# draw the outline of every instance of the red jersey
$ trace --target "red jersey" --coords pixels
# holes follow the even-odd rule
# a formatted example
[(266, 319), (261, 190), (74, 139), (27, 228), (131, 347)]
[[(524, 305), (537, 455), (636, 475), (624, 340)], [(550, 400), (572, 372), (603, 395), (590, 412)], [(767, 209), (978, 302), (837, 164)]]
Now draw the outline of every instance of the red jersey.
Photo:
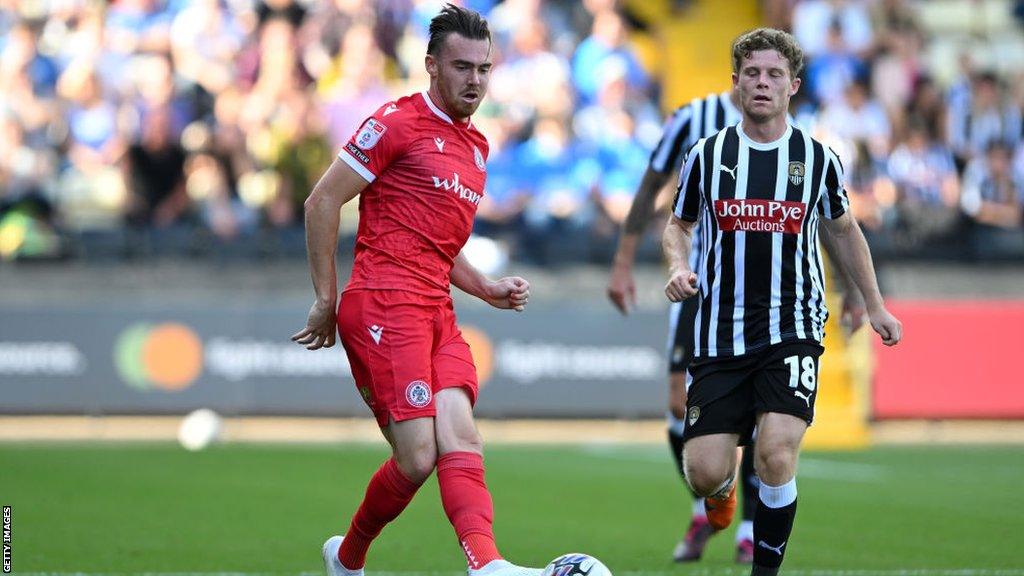
[(470, 122), (455, 122), (434, 104), (427, 93), (423, 92), (404, 97), (381, 107), (367, 120), (345, 146), (338, 156), (371, 184), (362, 192), (359, 206), (360, 216), (352, 275), (346, 289), (394, 289), (431, 296), (448, 295), (452, 263), (469, 238), (475, 214), (483, 195), (486, 178), (487, 140)]

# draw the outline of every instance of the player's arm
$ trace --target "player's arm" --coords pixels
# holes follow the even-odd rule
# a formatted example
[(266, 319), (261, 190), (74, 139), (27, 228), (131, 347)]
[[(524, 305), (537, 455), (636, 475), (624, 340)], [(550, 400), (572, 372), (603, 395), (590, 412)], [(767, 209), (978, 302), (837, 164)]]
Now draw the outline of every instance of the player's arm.
[(669, 278), (664, 291), (671, 302), (679, 302), (696, 294), (697, 276), (689, 267), (690, 252), (692, 245), (692, 238), (695, 222), (683, 220), (674, 214), (670, 216), (663, 234), (662, 241), (663, 250), (669, 266)]
[(316, 297), (308, 317), (306, 327), (292, 336), (292, 340), (312, 350), (334, 346), (336, 335), (337, 277), (335, 260), (340, 220), (340, 211), (343, 205), (354, 198), (368, 185), (368, 181), (345, 162), (336, 158), (316, 184), (304, 204), (306, 240), (310, 271)]
[(451, 283), (461, 290), (486, 302), (499, 309), (513, 309), (519, 312), (523, 311), (528, 302), (529, 294), (529, 283), (524, 279), (518, 276), (504, 277), (498, 280), (492, 281), (470, 263), (461, 251), (455, 259), (450, 275)]
[(607, 288), (607, 294), (618, 310), (626, 315), (636, 305), (636, 290), (633, 271), (637, 246), (654, 212), (656, 200), (660, 192), (669, 180), (669, 174), (656, 171), (649, 166), (645, 172), (639, 187), (633, 199), (619, 239)]
[(661, 139), (653, 151), (647, 168), (632, 202), (619, 239), (607, 288), (607, 294), (617, 309), (625, 315), (636, 305), (636, 291), (633, 269), (637, 247), (654, 212), (657, 198), (662, 189), (667, 185), (677, 165), (679, 150), (685, 151), (684, 143), (688, 135), (693, 110), (691, 106), (684, 106), (676, 111), (666, 123)]
[(688, 152), (681, 171), (677, 190), (672, 206), (672, 211), (662, 236), (663, 252), (669, 267), (669, 280), (665, 287), (666, 295), (671, 302), (678, 302), (697, 294), (697, 276), (689, 267), (694, 229), (701, 209), (701, 194), (703, 163), (700, 151), (705, 143), (702, 138)]
[[(835, 273), (842, 285), (842, 305), (841, 322), (844, 328), (851, 334), (855, 332), (862, 326), (866, 310), (866, 306), (863, 296), (851, 277), (837, 265)], [(824, 227), (821, 235), (822, 243), (832, 262), (836, 261), (835, 254), (836, 248), (832, 236)]]
[(886, 308), (880, 293), (868, 245), (855, 219), (847, 209), (848, 203), (843, 185), (842, 167), (837, 157), (829, 149), (823, 185), (824, 202), (821, 206), (823, 236), (829, 237), (824, 241), (832, 247), (831, 255), (845, 275), (852, 280), (862, 295), (872, 327), (882, 338), (883, 343), (889, 346), (899, 343), (902, 336), (902, 325)]

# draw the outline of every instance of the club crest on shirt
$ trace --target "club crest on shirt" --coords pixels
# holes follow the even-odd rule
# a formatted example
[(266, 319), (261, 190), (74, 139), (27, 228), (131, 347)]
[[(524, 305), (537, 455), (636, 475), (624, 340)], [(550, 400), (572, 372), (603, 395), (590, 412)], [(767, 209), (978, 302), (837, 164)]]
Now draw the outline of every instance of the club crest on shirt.
[(805, 174), (805, 165), (803, 162), (795, 161), (789, 163), (788, 168), (789, 181), (795, 186), (802, 185)]
[(429, 386), (423, 380), (415, 380), (409, 384), (406, 390), (406, 399), (409, 404), (416, 408), (421, 408), (426, 407), (430, 403), (432, 396)]
[(355, 139), (356, 145), (361, 149), (366, 150), (370, 150), (377, 144), (387, 128), (384, 124), (370, 117), (360, 130)]
[(696, 423), (700, 416), (701, 412), (700, 408), (696, 406), (691, 407), (688, 413), (688, 423), (691, 427)]
[(474, 144), (473, 148), (474, 156), (474, 160), (476, 165), (479, 170), (484, 171), (485, 169), (485, 161), (483, 156), (480, 150)]

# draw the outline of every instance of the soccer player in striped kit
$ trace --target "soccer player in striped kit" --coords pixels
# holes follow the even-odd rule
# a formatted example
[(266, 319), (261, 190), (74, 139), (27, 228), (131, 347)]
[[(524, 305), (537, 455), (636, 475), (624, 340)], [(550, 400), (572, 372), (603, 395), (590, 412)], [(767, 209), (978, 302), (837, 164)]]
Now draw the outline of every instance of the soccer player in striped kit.
[[(795, 475), (800, 443), (813, 418), (826, 309), (823, 265), (818, 244), (818, 230), (836, 262), (863, 295), (870, 323), (885, 345), (897, 345), (903, 328), (882, 302), (866, 241), (848, 209), (841, 164), (835, 153), (786, 120), (789, 101), (799, 88), (804, 55), (793, 37), (782, 31), (763, 28), (741, 35), (732, 45), (733, 81), (742, 117), (741, 123), (698, 141), (687, 154), (663, 243), (671, 274), (664, 291), (671, 302), (696, 301), (686, 422), (683, 441), (685, 475), (694, 492), (714, 502), (724, 500), (735, 490), (736, 446), (748, 444), (756, 428), (755, 466), (760, 482), (754, 522), (753, 576), (774, 576), (783, 562), (795, 516), (797, 497)], [(691, 247), (695, 228), (702, 237), (701, 250), (691, 264)]]
[[(636, 300), (633, 265), (638, 242), (653, 214), (658, 194), (680, 170), (685, 153), (701, 138), (711, 136), (723, 128), (736, 125), (741, 119), (736, 92), (731, 90), (696, 99), (676, 109), (666, 123), (662, 137), (652, 153), (646, 173), (634, 198), (620, 238), (607, 289), (610, 299), (622, 313), (628, 314)], [(685, 480), (682, 458), (683, 433), (685, 428), (686, 389), (688, 378), (687, 369), (692, 358), (693, 332), (697, 300), (687, 300), (671, 305), (668, 343), (669, 385), (668, 436), (670, 449), (681, 477)], [(730, 524), (736, 507), (734, 500), (719, 504), (717, 508), (705, 510), (705, 500), (694, 494), (691, 522), (684, 536), (673, 550), (673, 559), (678, 562), (696, 561), (701, 558), (709, 538)], [(752, 446), (743, 451), (739, 478), (743, 493), (742, 520), (736, 533), (735, 562), (750, 564), (753, 559), (753, 521), (757, 499), (757, 479), (754, 467)], [(851, 332), (859, 328), (863, 314), (863, 300), (847, 281), (847, 291), (843, 299), (844, 324)], [(691, 268), (696, 267), (696, 257), (701, 251), (701, 234), (694, 234), (694, 243), (691, 249)]]

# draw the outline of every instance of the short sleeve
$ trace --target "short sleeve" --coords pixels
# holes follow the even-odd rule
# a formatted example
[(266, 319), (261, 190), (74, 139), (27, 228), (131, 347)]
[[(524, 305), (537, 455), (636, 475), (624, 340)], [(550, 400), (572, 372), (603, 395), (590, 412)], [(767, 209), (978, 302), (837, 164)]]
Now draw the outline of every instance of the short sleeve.
[(369, 182), (373, 182), (394, 160), (399, 155), (401, 148), (401, 140), (397, 129), (402, 118), (401, 114), (394, 114), (394, 103), (389, 103), (363, 122), (360, 127), (339, 152), (338, 157)]
[(667, 174), (680, 165), (679, 158), (686, 150), (685, 144), (690, 132), (690, 125), (692, 121), (692, 106), (688, 105), (678, 109), (665, 124), (661, 138), (651, 155), (649, 162), (650, 169), (658, 173)]
[(701, 200), (702, 160), (701, 150), (705, 141), (701, 139), (688, 151), (680, 174), (679, 183), (673, 205), (673, 213), (680, 219), (692, 222), (698, 220)]
[(843, 167), (837, 154), (830, 148), (826, 148), (825, 164), (825, 171), (822, 181), (821, 200), (818, 206), (819, 213), (824, 217), (831, 220), (839, 218), (846, 213), (849, 207), (849, 201), (844, 185)]

